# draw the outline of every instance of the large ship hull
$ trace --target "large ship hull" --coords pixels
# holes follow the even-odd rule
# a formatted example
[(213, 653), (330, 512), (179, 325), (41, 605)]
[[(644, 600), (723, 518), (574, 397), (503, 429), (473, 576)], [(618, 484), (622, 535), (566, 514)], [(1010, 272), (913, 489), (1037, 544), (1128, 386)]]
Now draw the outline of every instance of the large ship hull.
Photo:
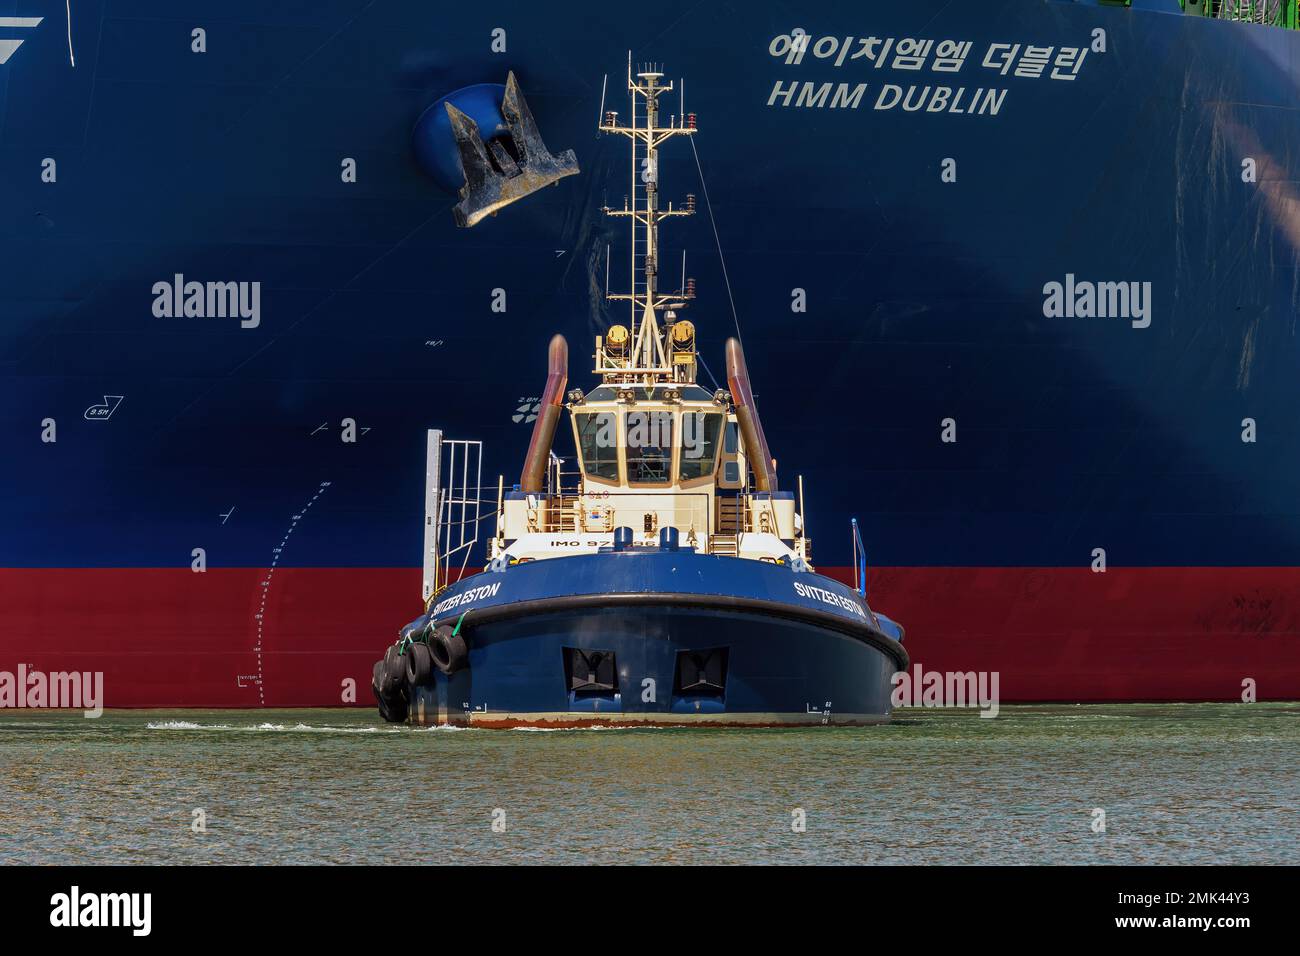
[[(485, 440), (486, 473), (510, 472), (526, 444), (536, 391), (502, 392), (501, 382), (531, 381), (552, 330), (582, 340), (618, 317), (602, 299), (609, 232), (597, 212), (626, 192), (626, 158), (594, 138), (604, 76), (619, 77), (629, 48), (691, 78), (684, 105), (705, 117), (694, 154), (674, 155), (670, 183), (698, 182), (701, 214), (682, 231), (700, 310), (719, 333), (700, 350), (718, 373), (725, 318), (742, 333), (774, 455), (803, 471), (819, 568), (849, 578), (851, 515), (865, 530), (870, 601), (908, 625), (908, 650), (926, 669), (1000, 671), (1002, 700), (1178, 700), (1300, 697), (1300, 422), (1296, 308), (1300, 271), (1296, 32), (1153, 11), (1034, 0), (880, 6), (677, 4), (569, 22), (527, 3), (431, 19), (426, 4), (334, 2), (291, 13), (232, 3), (167, 7), (94, 3), (61, 8), (12, 1), (5, 16), (44, 18), (0, 66), (0, 431), (0, 670), (103, 670), (107, 706), (369, 706), (370, 662), (419, 609), (424, 431)], [(583, 172), (459, 231), (447, 196), (417, 166), (409, 140), (417, 116), (450, 89), (503, 79), (514, 69), (551, 149), (574, 148)], [(912, 70), (813, 47), (796, 63), (779, 49), (797, 28), (810, 37), (955, 40), (974, 44), (958, 73)], [(156, 315), (152, 288), (175, 278), (262, 283), (258, 319)], [(1077, 281), (1151, 282), (1149, 319), (1046, 314), (1045, 287)], [(982, 62), (993, 44), (1052, 47), (1052, 62), (1035, 77)], [(1090, 49), (1073, 79), (1052, 77), (1060, 47)], [(206, 28), (206, 52), (193, 52), (196, 25)]]
[[(116, 707), (245, 707), (374, 706), (367, 689), (373, 660), (396, 633), (396, 623), (419, 614), (420, 568), (319, 569), (294, 567), (279, 577), (264, 612), (259, 601), (265, 569), (215, 569), (204, 576), (177, 569), (0, 571), (4, 669), (103, 671), (106, 697)], [(1244, 680), (1251, 677), (1264, 700), (1300, 697), (1300, 664), (1287, 642), (1296, 631), (1297, 573), (1287, 568), (1133, 568), (1127, 585), (1077, 569), (882, 568), (872, 571), (874, 603), (907, 618), (909, 653), (929, 670), (999, 672), (1002, 702), (1241, 700)], [(259, 650), (255, 616), (262, 612), (266, 637)], [(849, 581), (848, 568), (835, 575)]]

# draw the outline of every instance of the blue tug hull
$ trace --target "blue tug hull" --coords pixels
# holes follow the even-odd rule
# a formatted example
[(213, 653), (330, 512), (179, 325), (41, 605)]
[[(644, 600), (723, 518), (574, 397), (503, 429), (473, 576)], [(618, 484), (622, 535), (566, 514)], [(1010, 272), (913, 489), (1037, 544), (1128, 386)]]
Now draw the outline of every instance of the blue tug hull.
[(459, 625), (469, 647), (468, 666), (449, 676), (436, 671), (427, 683), (407, 690), (412, 722), (494, 726), (867, 724), (890, 717), (891, 675), (909, 664), (896, 624), (872, 612), (852, 589), (820, 575), (744, 559), (699, 555), (689, 551), (638, 549), (634, 552), (564, 557), (469, 577), (443, 592), (425, 617), (436, 625)]

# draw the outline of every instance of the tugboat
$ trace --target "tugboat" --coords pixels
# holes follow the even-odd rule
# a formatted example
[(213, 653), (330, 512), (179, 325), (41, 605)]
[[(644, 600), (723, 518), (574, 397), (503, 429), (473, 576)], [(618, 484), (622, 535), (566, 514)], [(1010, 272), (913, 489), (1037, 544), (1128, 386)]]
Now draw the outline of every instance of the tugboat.
[[(891, 676), (909, 666), (901, 626), (867, 606), (863, 558), (855, 588), (816, 573), (795, 493), (781, 489), (758, 413), (740, 341), (732, 337), (725, 346), (727, 389), (709, 390), (698, 384), (695, 326), (677, 315), (695, 297), (692, 281), (670, 294), (658, 289), (659, 223), (694, 212), (694, 196), (679, 207), (660, 208), (656, 156), (663, 141), (696, 133), (696, 115), (675, 116), (661, 127), (659, 98), (674, 89), (653, 66), (633, 74), (629, 60), (627, 83), (632, 105), (629, 125), (602, 109), (599, 131), (629, 137), (633, 148), (632, 200), (606, 214), (631, 220), (635, 282), (630, 292), (607, 297), (631, 303), (630, 326), (614, 325), (595, 340), (596, 388), (567, 392), (568, 346), (559, 334), (549, 344), (549, 373), (519, 483), (509, 492), (499, 480), (496, 521), (483, 572), (465, 575), (449, 558), (473, 545), (466, 526), (478, 527), (472, 442), (450, 443), (454, 460), (444, 467), (440, 433), (431, 432), (426, 512), (425, 613), (405, 626), (373, 670), (373, 690), (386, 721), (495, 727), (856, 725), (884, 722), (891, 712)], [(567, 407), (577, 451), (577, 484), (568, 486), (552, 440)], [(441, 474), (464, 480), (462, 491), (443, 490)], [(855, 553), (863, 554), (854, 524)]]

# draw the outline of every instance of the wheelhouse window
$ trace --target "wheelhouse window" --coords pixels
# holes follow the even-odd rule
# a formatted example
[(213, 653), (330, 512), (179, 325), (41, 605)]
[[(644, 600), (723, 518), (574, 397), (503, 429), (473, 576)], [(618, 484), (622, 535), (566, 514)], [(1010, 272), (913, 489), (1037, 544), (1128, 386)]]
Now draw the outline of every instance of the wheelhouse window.
[(612, 412), (593, 413), (580, 413), (575, 415), (579, 447), (585, 473), (591, 477), (617, 482), (619, 476), (617, 415)]
[(688, 411), (683, 412), (681, 430), (682, 446), (679, 470), (682, 481), (701, 478), (711, 475), (716, 463), (719, 447), (719, 438), (722, 427), (723, 414)]
[(673, 418), (672, 412), (631, 410), (626, 413), (626, 430), (625, 437), (627, 476), (629, 484), (670, 484), (672, 480)]

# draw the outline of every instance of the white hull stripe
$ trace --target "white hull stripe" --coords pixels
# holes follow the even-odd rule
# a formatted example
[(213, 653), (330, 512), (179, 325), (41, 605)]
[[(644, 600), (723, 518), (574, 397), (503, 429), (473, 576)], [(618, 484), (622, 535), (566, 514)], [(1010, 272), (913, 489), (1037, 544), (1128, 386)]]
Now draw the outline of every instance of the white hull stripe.
[[(23, 28), (27, 29), (34, 28), (42, 22), (43, 17), (0, 17), (0, 28)], [(25, 41), (16, 39), (0, 39), (0, 65), (5, 64)]]

